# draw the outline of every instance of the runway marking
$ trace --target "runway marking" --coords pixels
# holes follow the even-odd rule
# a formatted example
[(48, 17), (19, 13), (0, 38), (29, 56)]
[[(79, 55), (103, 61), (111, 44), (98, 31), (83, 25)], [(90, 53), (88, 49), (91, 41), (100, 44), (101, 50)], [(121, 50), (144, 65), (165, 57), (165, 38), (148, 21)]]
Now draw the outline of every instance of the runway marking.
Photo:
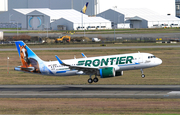
[(130, 85), (0, 85), (0, 98), (140, 98), (180, 98), (180, 85)]
[(180, 95), (180, 91), (172, 91), (167, 94), (172, 94), (175, 95), (173, 94)]
[(80, 95), (78, 96), (85, 95), (100, 95), (98, 96), (103, 95), (107, 95), (111, 96), (118, 95), (116, 96), (121, 95), (119, 96), (123, 95), (121, 96), (132, 95), (141, 95), (146, 96), (151, 95), (151, 96), (155, 95), (153, 96), (158, 95), (164, 95), (162, 94), (52, 94), (54, 95), (50, 94), (0, 94), (0, 96), (7, 95), (33, 95), (31, 96), (36, 95), (47, 95), (51, 96), (56, 95), (54, 96), (63, 95)]

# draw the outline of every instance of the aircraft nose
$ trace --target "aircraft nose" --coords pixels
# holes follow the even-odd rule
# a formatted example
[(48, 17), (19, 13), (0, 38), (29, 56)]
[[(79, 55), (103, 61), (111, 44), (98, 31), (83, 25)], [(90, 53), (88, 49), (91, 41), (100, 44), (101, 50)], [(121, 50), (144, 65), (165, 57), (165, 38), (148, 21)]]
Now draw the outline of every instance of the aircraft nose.
[(158, 57), (156, 62), (158, 65), (162, 64), (162, 60), (159, 58)]

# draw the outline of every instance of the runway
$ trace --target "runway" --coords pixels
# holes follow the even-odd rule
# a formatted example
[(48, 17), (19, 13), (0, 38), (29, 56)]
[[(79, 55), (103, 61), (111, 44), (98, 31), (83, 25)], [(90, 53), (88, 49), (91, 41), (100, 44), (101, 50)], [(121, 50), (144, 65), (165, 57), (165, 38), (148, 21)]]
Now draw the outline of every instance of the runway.
[[(180, 46), (180, 45), (169, 45), (167, 46), (129, 46), (115, 47), (75, 47), (61, 48), (31, 48), (33, 51), (38, 50), (86, 50), (101, 49), (131, 49), (146, 48), (179, 48)], [(9, 49), (0, 49), (0, 51), (17, 51), (17, 49), (16, 48), (13, 48)]]
[(92, 85), (0, 85), (0, 98), (135, 98), (139, 99), (144, 98), (180, 98), (180, 85), (94, 85), (90, 84)]
[[(115, 37), (116, 39), (116, 37), (129, 38), (140, 38), (144, 37), (149, 38), (175, 38), (173, 37), (178, 38), (176, 37), (180, 36), (180, 33), (156, 33), (142, 34), (144, 33), (140, 34), (139, 33), (137, 34), (130, 34), (132, 33), (126, 34), (117, 34), (116, 32)], [(93, 33), (95, 34), (90, 34), (86, 32), (86, 37), (93, 38), (93, 37), (96, 38), (94, 37), (100, 38), (98, 37), (107, 38), (114, 39), (114, 33), (112, 34), (96, 34), (96, 32)], [(19, 35), (23, 35), (25, 34), (31, 36), (35, 36), (46, 37), (47, 35), (47, 33), (19, 33)], [(84, 35), (83, 31), (82, 33), (76, 34), (72, 34), (74, 35), (69, 34), (68, 36), (75, 37), (83, 37)], [(57, 33), (48, 33), (48, 36), (53, 37), (58, 37), (62, 34)], [(16, 33), (4, 33), (4, 36), (15, 36), (18, 34)], [(63, 34), (61, 35), (63, 36), (68, 34)], [(6, 30), (1, 30), (4, 31), (8, 31)], [(12, 29), (11, 31), (13, 31)], [(15, 29), (14, 31), (16, 31)], [(22, 31), (24, 31), (23, 29)], [(28, 29), (27, 31), (29, 31)], [(119, 32), (118, 30), (117, 32)]]

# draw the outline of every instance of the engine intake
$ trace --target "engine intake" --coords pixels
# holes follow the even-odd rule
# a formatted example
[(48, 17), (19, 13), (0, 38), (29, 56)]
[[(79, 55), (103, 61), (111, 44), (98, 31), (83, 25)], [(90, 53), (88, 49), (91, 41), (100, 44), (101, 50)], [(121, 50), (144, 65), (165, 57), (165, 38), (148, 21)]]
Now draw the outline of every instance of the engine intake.
[(115, 77), (116, 75), (115, 69), (112, 67), (107, 67), (109, 68), (105, 68), (99, 69), (99, 73), (102, 79), (103, 78)]

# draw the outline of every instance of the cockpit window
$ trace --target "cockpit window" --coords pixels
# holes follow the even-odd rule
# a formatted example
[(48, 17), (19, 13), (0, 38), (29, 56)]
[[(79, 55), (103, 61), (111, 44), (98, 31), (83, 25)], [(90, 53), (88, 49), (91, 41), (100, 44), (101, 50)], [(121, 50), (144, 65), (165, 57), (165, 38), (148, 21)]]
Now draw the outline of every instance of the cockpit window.
[(148, 56), (148, 59), (155, 58), (157, 57), (154, 56)]

